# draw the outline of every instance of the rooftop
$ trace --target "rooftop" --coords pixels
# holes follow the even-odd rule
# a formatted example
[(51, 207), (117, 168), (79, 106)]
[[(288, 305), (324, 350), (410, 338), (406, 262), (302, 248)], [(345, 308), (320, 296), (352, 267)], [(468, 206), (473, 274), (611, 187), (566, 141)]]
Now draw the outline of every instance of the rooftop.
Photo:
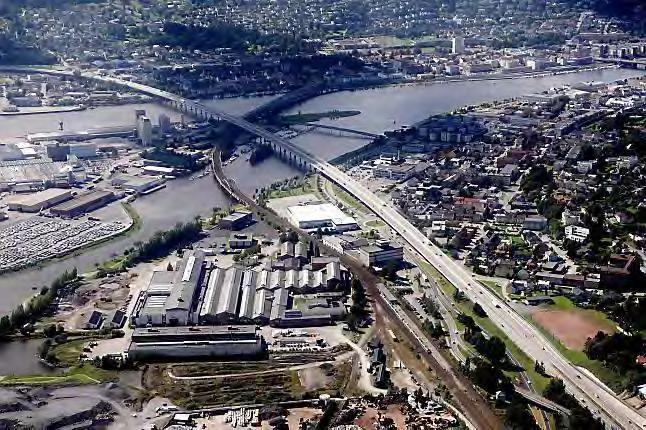
[(288, 211), (294, 221), (299, 223), (304, 222), (319, 222), (330, 221), (336, 225), (341, 225), (356, 224), (356, 220), (342, 212), (339, 208), (332, 204), (328, 203), (323, 203), (319, 204), (313, 204), (294, 206), (289, 207)]

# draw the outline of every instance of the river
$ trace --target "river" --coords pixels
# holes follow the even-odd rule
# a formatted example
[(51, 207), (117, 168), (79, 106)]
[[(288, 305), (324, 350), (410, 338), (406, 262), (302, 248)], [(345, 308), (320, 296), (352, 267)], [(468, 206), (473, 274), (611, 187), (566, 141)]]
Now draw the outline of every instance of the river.
[[(608, 82), (644, 75), (643, 71), (627, 69), (605, 69), (599, 70), (550, 76), (488, 81), (471, 81), (382, 87), (366, 90), (337, 92), (321, 96), (307, 101), (289, 110), (290, 114), (301, 112), (306, 113), (324, 112), (332, 110), (359, 110), (360, 115), (336, 119), (322, 119), (320, 123), (380, 134), (385, 131), (416, 123), (432, 115), (451, 111), (461, 107), (490, 101), (516, 97), (524, 94), (543, 91), (554, 87), (586, 81), (599, 81)], [(314, 154), (327, 159), (332, 159), (347, 152), (357, 149), (366, 144), (367, 140), (359, 138), (337, 137), (331, 138), (329, 134), (313, 132), (296, 137), (292, 140), (302, 148)]]
[[(322, 122), (360, 130), (378, 133), (422, 120), (431, 114), (449, 111), (462, 106), (544, 90), (554, 86), (587, 80), (611, 81), (636, 76), (642, 72), (634, 70), (613, 69), (545, 77), (495, 81), (480, 81), (412, 86), (397, 86), (358, 91), (333, 93), (310, 100), (290, 110), (290, 112), (318, 112), (336, 109), (362, 111), (360, 115), (334, 120), (322, 120)], [(143, 222), (138, 231), (84, 252), (80, 255), (61, 260), (37, 269), (29, 269), (0, 276), (0, 315), (9, 312), (37, 288), (48, 283), (64, 270), (76, 267), (81, 271), (91, 269), (95, 263), (104, 261), (118, 254), (138, 241), (144, 241), (157, 231), (167, 229), (179, 221), (185, 221), (199, 214), (209, 214), (214, 206), (227, 206), (228, 200), (208, 177), (192, 181), (180, 179), (169, 182), (166, 189), (138, 199), (133, 203)], [(29, 132), (53, 131), (57, 129), (59, 120), (63, 120), (67, 129), (79, 130), (93, 127), (122, 125), (134, 122), (134, 109), (145, 109), (153, 117), (163, 112), (176, 119), (180, 116), (166, 107), (153, 104), (143, 104), (96, 108), (88, 111), (0, 118), (0, 139), (24, 135)], [(242, 190), (253, 194), (255, 189), (298, 174), (296, 170), (272, 158), (251, 169), (243, 156), (225, 168)], [(330, 159), (366, 144), (369, 140), (310, 133), (293, 139), (296, 143), (316, 155)], [(269, 100), (275, 96), (210, 100), (204, 102), (236, 114), (240, 114)]]

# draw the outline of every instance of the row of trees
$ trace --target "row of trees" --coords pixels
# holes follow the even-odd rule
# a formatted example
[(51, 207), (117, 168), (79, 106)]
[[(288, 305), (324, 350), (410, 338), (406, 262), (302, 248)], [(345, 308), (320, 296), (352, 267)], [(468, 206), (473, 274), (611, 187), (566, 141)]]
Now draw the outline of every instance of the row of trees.
[(185, 223), (177, 223), (172, 229), (155, 233), (148, 241), (136, 243), (134, 247), (127, 250), (124, 254), (124, 266), (131, 267), (141, 262), (163, 257), (167, 255), (174, 250), (183, 248), (191, 244), (200, 238), (202, 233), (202, 227), (199, 217), (193, 220)]
[(264, 34), (257, 31), (232, 24), (223, 22), (213, 23), (206, 27), (202, 26), (189, 25), (175, 22), (164, 22), (162, 34), (154, 36), (150, 39), (150, 44), (177, 46), (187, 49), (196, 50), (230, 49), (236, 51), (246, 51), (255, 46), (273, 47), (282, 52), (300, 52), (304, 47), (303, 42), (300, 38), (285, 34)]
[(607, 334), (600, 331), (593, 338), (589, 338), (585, 345), (585, 351), (589, 358), (601, 361), (607, 366), (622, 376), (623, 389), (633, 390), (640, 385), (646, 383), (646, 369), (641, 365), (636, 362), (636, 357), (646, 353), (646, 348), (643, 336), (639, 333), (633, 335), (629, 335), (621, 333)]
[(13, 333), (15, 330), (20, 329), (28, 322), (41, 316), (49, 307), (57, 296), (60, 290), (69, 285), (77, 282), (78, 278), (78, 273), (76, 268), (70, 271), (66, 271), (54, 280), (49, 287), (43, 287), (38, 295), (30, 299), (25, 305), (21, 304), (12, 312), (10, 316), (5, 315), (0, 320), (0, 336), (6, 336)]
[(352, 304), (346, 321), (351, 329), (355, 329), (360, 321), (364, 319), (368, 314), (368, 300), (365, 289), (360, 280), (356, 278), (354, 278), (351, 283), (352, 296), (351, 294)]
[[(558, 379), (551, 379), (543, 394), (545, 398), (551, 400), (560, 405), (570, 409), (571, 414), (567, 419), (560, 415), (555, 415), (557, 422), (557, 428), (585, 429), (588, 430), (604, 430), (605, 426), (599, 419), (595, 419), (588, 410), (580, 405), (576, 399), (565, 391), (565, 386), (562, 380)], [(569, 420), (569, 424), (565, 421)]]

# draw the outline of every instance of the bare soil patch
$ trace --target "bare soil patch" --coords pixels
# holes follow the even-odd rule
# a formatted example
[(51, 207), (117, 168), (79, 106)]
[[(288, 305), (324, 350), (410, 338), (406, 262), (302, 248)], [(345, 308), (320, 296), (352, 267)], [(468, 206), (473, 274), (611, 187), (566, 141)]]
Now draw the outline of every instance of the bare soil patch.
[(596, 320), (581, 313), (564, 310), (539, 310), (531, 314), (532, 318), (539, 324), (558, 339), (561, 343), (569, 349), (579, 351), (583, 351), (587, 338), (595, 336), (597, 332), (601, 331), (609, 333), (610, 331), (607, 326)]

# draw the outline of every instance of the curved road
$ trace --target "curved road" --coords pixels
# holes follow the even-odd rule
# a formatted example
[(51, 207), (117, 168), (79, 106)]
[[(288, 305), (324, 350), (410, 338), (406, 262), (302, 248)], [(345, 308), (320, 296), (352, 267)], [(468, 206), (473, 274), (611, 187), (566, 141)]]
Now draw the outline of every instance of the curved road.
[(235, 125), (289, 151), (308, 163), (310, 167), (337, 184), (360, 201), (376, 214), (410, 245), (409, 251), (415, 252), (434, 267), (471, 300), (480, 303), (494, 323), (529, 356), (538, 361), (542, 361), (549, 373), (563, 380), (568, 391), (593, 412), (601, 417), (610, 428), (633, 429), (646, 429), (646, 419), (618, 398), (610, 389), (588, 372), (573, 365), (557, 350), (543, 334), (517, 313), (504, 301), (484, 287), (464, 269), (444, 254), (400, 213), (391, 205), (383, 201), (367, 188), (324, 160), (308, 153), (290, 142), (261, 127), (241, 118), (203, 105), (168, 92), (139, 83), (87, 73), (34, 68), (4, 66), (0, 70), (30, 73), (40, 73), (88, 79), (122, 86), (173, 102), (186, 111), (202, 114), (207, 117), (215, 117)]

